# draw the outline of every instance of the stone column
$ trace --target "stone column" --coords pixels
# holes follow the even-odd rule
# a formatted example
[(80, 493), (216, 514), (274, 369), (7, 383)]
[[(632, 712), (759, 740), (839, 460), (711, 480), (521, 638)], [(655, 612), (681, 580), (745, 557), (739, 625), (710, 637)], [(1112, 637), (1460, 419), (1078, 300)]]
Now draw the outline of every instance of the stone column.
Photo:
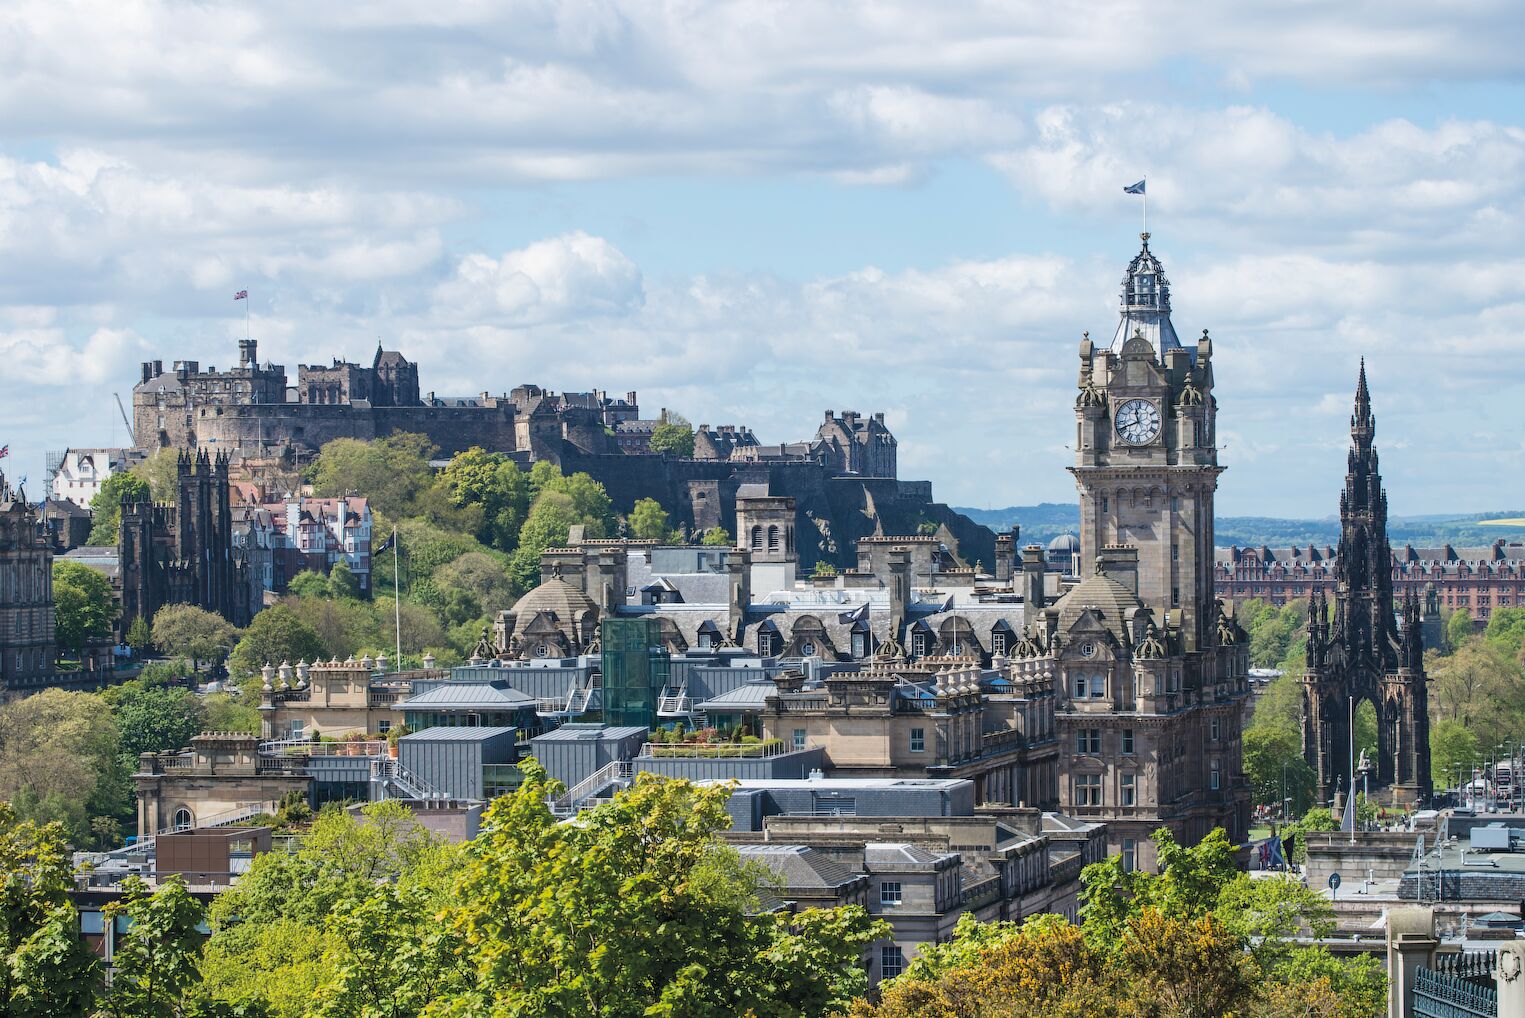
[(1525, 1015), (1525, 943), (1516, 941), (1502, 944), (1498, 947), (1498, 959), (1495, 971), (1495, 982), (1498, 993), (1498, 1015)]
[[(1438, 941), (1435, 935), (1434, 910), (1428, 907), (1404, 907), (1392, 909), (1388, 915), (1387, 950), (1389, 985), (1389, 1018), (1412, 1018), (1414, 985), (1418, 967), (1432, 967)], [(1500, 1014), (1511, 1013), (1501, 1008)]]

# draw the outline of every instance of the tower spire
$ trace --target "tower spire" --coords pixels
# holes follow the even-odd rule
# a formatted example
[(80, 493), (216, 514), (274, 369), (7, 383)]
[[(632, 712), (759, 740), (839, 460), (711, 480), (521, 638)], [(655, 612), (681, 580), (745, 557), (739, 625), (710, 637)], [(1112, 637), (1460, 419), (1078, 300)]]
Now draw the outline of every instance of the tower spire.
[(1375, 430), (1375, 424), (1371, 409), (1371, 404), (1363, 355), (1361, 359), (1354, 405), (1354, 411), (1351, 419), (1352, 437), (1357, 440), (1357, 446), (1369, 445)]

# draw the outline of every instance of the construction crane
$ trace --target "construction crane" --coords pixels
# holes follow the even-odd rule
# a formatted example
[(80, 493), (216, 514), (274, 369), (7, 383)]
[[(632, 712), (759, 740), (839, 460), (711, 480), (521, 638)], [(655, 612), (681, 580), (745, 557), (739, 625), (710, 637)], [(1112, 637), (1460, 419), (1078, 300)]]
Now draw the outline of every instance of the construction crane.
[(132, 425), (119, 394), (113, 393), (115, 399), (125, 426), (128, 438), (131, 439), (133, 435), (133, 429)]

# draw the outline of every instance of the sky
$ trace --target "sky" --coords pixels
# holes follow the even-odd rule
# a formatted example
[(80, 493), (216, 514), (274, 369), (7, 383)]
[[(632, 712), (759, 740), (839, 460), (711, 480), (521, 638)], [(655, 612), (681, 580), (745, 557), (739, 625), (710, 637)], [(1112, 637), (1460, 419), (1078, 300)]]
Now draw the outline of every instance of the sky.
[(1525, 508), (1525, 112), (1525, 6), (1507, 2), (1068, 3), (764, 2), (294, 3), (9, 0), (0, 11), (0, 429), (6, 473), (41, 481), (45, 450), (125, 442), (113, 394), (128, 402), (143, 359), (231, 365), (247, 324), (268, 359), (287, 365), (370, 359), (378, 340), (420, 362), (422, 387), (446, 396), (503, 391), (530, 381), (555, 390), (638, 390), (644, 417), (669, 407), (696, 423), (749, 425), (765, 443), (809, 438), (825, 410), (883, 411), (898, 438), (901, 477), (932, 480), (938, 500), (977, 508), (1072, 500), (1073, 403), (1081, 332), (1112, 336), (1123, 269), (1138, 249), (1143, 204), (1121, 188), (1147, 176), (1151, 243), (1171, 278), (1176, 331), (1214, 336), (1224, 514), (1320, 517), (1337, 511), (1357, 364), (1366, 357), (1393, 515)]

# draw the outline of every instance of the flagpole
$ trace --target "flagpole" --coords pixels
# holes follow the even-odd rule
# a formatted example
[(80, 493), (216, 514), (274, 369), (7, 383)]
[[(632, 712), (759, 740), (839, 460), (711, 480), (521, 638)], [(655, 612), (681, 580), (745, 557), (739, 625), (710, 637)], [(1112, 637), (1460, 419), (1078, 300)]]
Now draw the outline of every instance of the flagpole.
[(394, 555), (394, 623), (397, 670), (401, 671), (400, 599), (399, 586), (399, 566), (397, 534), (395, 523), (392, 535), (392, 548)]
[(1144, 234), (1148, 235), (1147, 214), (1147, 177), (1144, 178), (1145, 186), (1142, 194), (1143, 200), (1143, 230)]
[(1351, 784), (1347, 790), (1347, 796), (1350, 803), (1348, 810), (1352, 820), (1350, 834), (1350, 841), (1354, 843), (1355, 824), (1354, 819), (1356, 814), (1355, 807), (1355, 790), (1354, 786), (1355, 764), (1354, 739), (1355, 735), (1354, 726), (1354, 696), (1348, 696), (1349, 740), (1349, 755)]

